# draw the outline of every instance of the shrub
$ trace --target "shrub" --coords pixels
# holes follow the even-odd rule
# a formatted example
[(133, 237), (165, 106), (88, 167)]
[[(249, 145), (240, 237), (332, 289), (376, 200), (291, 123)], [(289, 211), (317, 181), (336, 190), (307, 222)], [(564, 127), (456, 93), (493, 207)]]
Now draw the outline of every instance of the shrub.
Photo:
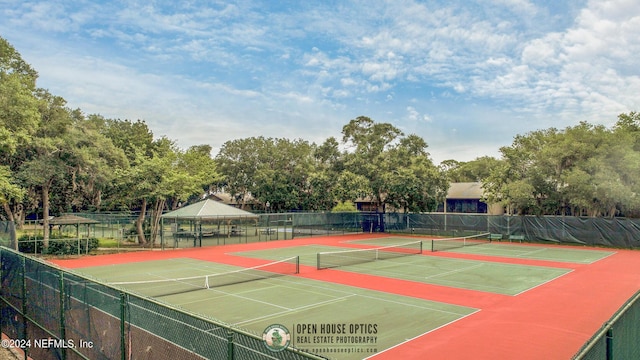
[(347, 201), (345, 202), (338, 202), (338, 204), (337, 205), (333, 207), (332, 212), (357, 212), (357, 209), (353, 202)]
[[(43, 249), (43, 235), (33, 236), (23, 235), (18, 239), (19, 243), (19, 251), (26, 253), (36, 253), (36, 244), (37, 246), (37, 253), (57, 255), (72, 255), (80, 253), (83, 254), (87, 251), (90, 252), (98, 248), (99, 242), (97, 238), (81, 239), (79, 241), (75, 238), (54, 239), (50, 239), (48, 248)], [(77, 248), (79, 244), (80, 249)]]

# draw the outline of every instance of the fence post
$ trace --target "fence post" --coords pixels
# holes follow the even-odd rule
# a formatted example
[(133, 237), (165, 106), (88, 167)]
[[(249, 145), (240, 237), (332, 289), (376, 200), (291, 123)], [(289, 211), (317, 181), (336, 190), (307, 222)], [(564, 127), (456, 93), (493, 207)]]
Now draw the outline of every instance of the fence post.
[(120, 349), (121, 347), (121, 360), (127, 360), (126, 351), (126, 339), (127, 335), (125, 334), (126, 330), (125, 322), (126, 320), (127, 296), (127, 294), (123, 292), (120, 292), (120, 332), (121, 344)]
[[(25, 340), (27, 339), (27, 328), (28, 324), (27, 317), (27, 292), (26, 269), (26, 257), (20, 256), (22, 268), (21, 275), (22, 284), (21, 285), (22, 295), (21, 293), (22, 301), (22, 310), (21, 308), (22, 314), (23, 323), (22, 334), (22, 339)], [(24, 354), (24, 358), (26, 359), (30, 358), (28, 356), (29, 351), (28, 347), (23, 348)]]
[(614, 359), (613, 348), (613, 332), (611, 327), (610, 326), (606, 333), (606, 359), (608, 360), (612, 360)]
[(229, 329), (227, 329), (227, 359), (229, 360), (233, 360), (235, 355), (234, 354), (234, 339), (233, 332)]
[[(60, 314), (60, 339), (66, 342), (67, 341), (66, 337), (65, 322), (65, 304), (64, 281), (64, 273), (61, 269), (58, 273), (59, 273), (59, 292), (60, 300), (59, 298)], [(63, 360), (67, 358), (67, 350), (65, 347), (62, 352), (62, 356)]]

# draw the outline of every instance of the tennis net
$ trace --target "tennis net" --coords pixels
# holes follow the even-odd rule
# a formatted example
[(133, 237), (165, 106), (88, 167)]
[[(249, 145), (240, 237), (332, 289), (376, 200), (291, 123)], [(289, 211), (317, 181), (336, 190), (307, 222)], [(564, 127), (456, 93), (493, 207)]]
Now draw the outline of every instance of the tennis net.
[(415, 241), (407, 243), (369, 249), (359, 249), (317, 253), (317, 270), (352, 265), (369, 262), (394, 258), (422, 253), (422, 241)]
[(109, 284), (121, 286), (148, 296), (155, 297), (166, 296), (200, 290), (216, 288), (225, 286), (295, 274), (299, 274), (299, 256), (289, 258), (258, 266), (222, 273), (178, 278), (164, 279), (158, 279), (142, 281), (112, 282)]
[(437, 239), (432, 239), (431, 250), (432, 252), (439, 251), (445, 251), (464, 247), (469, 246), (479, 245), (483, 244), (490, 243), (489, 233), (480, 234), (469, 236), (451, 238)]

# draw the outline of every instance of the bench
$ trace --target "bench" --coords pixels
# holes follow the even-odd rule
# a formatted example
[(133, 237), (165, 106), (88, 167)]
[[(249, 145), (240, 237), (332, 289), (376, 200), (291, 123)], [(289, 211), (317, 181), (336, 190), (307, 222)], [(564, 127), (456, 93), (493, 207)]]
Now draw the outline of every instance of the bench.
[(194, 232), (188, 231), (178, 231), (173, 233), (174, 243), (174, 249), (179, 247), (179, 242), (183, 240), (193, 240), (194, 242), (194, 248), (196, 242), (197, 236)]
[(233, 236), (240, 236), (245, 233), (245, 230), (241, 229), (236, 229), (232, 228), (230, 231), (230, 235)]
[(214, 237), (219, 235), (220, 233), (220, 231), (218, 230), (212, 230), (210, 231), (204, 231), (201, 233), (202, 237)]
[(492, 241), (501, 241), (503, 237), (503, 235), (501, 234), (493, 234), (493, 233), (489, 235), (489, 239)]
[(509, 241), (516, 241), (520, 242), (524, 241), (524, 235), (510, 235), (509, 237)]
[(276, 229), (268, 228), (264, 228), (266, 229), (262, 229), (261, 232), (262, 234), (269, 235), (274, 234), (276, 231)]

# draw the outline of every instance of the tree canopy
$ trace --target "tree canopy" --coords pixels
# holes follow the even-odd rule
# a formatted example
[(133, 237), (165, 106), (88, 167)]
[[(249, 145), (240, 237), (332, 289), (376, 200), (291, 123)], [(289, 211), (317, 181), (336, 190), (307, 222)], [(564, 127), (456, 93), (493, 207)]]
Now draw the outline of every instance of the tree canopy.
[(611, 129), (583, 122), (562, 130), (551, 128), (517, 136), (511, 146), (500, 148), (503, 159), (491, 172), (484, 184), (488, 201), (503, 203), (513, 214), (546, 214), (586, 216), (637, 216), (640, 208), (640, 180), (638, 176), (640, 167), (640, 153), (638, 149), (638, 127), (640, 123), (638, 115), (633, 113), (620, 115), (617, 124)]

